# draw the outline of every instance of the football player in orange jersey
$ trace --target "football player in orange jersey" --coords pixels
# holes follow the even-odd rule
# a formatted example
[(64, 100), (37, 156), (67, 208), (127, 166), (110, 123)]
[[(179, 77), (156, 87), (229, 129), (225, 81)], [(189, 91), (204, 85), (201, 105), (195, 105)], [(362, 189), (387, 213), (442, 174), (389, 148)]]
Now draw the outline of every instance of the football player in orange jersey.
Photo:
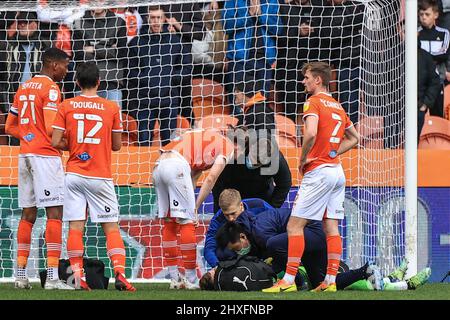
[(74, 273), (75, 284), (78, 289), (91, 290), (87, 284), (83, 268), (83, 255), (84, 251), (83, 236), (85, 224), (87, 219), (86, 212), (87, 207), (92, 222), (100, 223), (106, 236), (107, 253), (113, 265), (115, 277), (115, 288), (122, 291), (137, 291), (124, 277), (126, 260), (124, 244), (120, 232), (118, 223), (119, 207), (112, 179), (111, 166), (111, 151), (118, 151), (121, 147), (122, 124), (120, 107), (114, 102), (97, 96), (97, 90), (100, 84), (98, 67), (92, 62), (78, 64), (76, 72), (76, 81), (81, 90), (81, 95), (64, 101), (60, 106), (53, 127), (52, 145), (57, 148), (62, 149), (68, 148), (70, 154), (66, 169), (63, 221), (69, 221), (69, 233), (67, 241), (67, 250), (71, 266)]
[(339, 156), (357, 145), (359, 140), (359, 135), (339, 102), (333, 99), (328, 90), (328, 86), (331, 78), (331, 69), (329, 65), (323, 62), (311, 62), (303, 66), (302, 71), (304, 78), (303, 82), (305, 89), (311, 96), (304, 105), (304, 116), (305, 128), (300, 165), (300, 170), (304, 175), (297, 195), (287, 227), (288, 237), (288, 259), (285, 276), (272, 287), (262, 291), (272, 293), (297, 291), (294, 280), (298, 270), (299, 263), (305, 249), (304, 228), (309, 221), (323, 221), (324, 230), (327, 237), (327, 273), (324, 280), (314, 291), (321, 291), (332, 292), (336, 291), (335, 281), (342, 252), (342, 242), (338, 227), (339, 220), (344, 219), (345, 177), (340, 161)]
[[(157, 194), (158, 201), (159, 217), (164, 219), (162, 234), (164, 262), (168, 269), (171, 280), (170, 289), (184, 288), (189, 289), (199, 289), (199, 282), (196, 272), (196, 249), (197, 245), (195, 233), (195, 228), (197, 221), (197, 210), (211, 191), (218, 177), (227, 163), (232, 159), (234, 152), (234, 144), (218, 131), (211, 129), (199, 129), (188, 131), (182, 134), (179, 139), (171, 142), (164, 147), (153, 171), (153, 179)], [(209, 170), (200, 189), (197, 199), (195, 199), (194, 188), (202, 172)], [(185, 279), (181, 279), (178, 270), (178, 251), (179, 247), (185, 271)], [(180, 233), (180, 244), (178, 247), (177, 234)]]
[(22, 214), (17, 233), (17, 264), (15, 288), (31, 289), (26, 272), (26, 268), (30, 251), (32, 229), (37, 217), (37, 207), (46, 208), (47, 220), (45, 235), (47, 250), (47, 280), (45, 284), (45, 289), (72, 289), (58, 278), (58, 267), (61, 250), (62, 234), (62, 212), (64, 181), (64, 174), (60, 152), (51, 145), (52, 126), (61, 98), (60, 89), (56, 83), (62, 80), (66, 76), (69, 60), (68, 56), (62, 50), (51, 48), (42, 53), (42, 67), (40, 74), (21, 84), (15, 95), (6, 124), (6, 133), (15, 137), (20, 140), (18, 190), (19, 205), (22, 209)]

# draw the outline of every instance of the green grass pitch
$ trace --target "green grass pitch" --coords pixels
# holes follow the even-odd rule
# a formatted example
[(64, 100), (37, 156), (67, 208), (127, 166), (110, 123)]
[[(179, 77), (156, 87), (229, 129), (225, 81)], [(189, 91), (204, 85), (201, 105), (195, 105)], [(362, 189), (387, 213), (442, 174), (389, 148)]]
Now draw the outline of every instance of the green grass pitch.
[(403, 291), (339, 291), (336, 293), (314, 293), (306, 292), (275, 294), (268, 294), (260, 292), (218, 292), (204, 291), (168, 290), (168, 284), (136, 284), (137, 292), (133, 293), (127, 292), (120, 292), (114, 289), (114, 287), (111, 283), (108, 290), (94, 290), (90, 292), (76, 291), (44, 291), (37, 282), (33, 284), (33, 289), (29, 290), (21, 290), (15, 289), (13, 283), (7, 284), (0, 284), (0, 300), (129, 300), (237, 300), (352, 300), (450, 300), (450, 284), (427, 284), (415, 290)]

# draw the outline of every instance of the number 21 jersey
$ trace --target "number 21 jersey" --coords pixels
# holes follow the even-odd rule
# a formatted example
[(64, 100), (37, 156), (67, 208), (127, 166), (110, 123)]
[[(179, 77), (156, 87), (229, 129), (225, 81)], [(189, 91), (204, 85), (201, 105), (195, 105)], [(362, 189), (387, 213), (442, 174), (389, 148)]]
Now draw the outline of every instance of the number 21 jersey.
[(47, 135), (44, 117), (44, 110), (48, 110), (52, 112), (57, 112), (57, 108), (61, 100), (61, 94), (58, 86), (50, 77), (43, 75), (38, 75), (21, 84), (15, 95), (13, 103), (10, 112), (18, 117), (18, 121), (20, 136), (20, 155), (60, 156), (60, 152), (51, 146), (51, 137)]

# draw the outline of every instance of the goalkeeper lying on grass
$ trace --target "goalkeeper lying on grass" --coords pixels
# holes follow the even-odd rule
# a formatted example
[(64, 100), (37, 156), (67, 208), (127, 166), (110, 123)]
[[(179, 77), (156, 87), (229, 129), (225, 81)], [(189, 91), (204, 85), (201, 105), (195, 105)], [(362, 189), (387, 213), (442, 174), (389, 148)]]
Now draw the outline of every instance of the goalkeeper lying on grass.
[[(282, 277), (284, 272), (279, 272), (277, 265), (281, 265), (279, 260), (285, 260), (287, 257), (287, 241), (280, 240), (279, 245), (275, 251), (261, 245), (261, 240), (266, 236), (273, 237), (280, 236), (283, 240), (283, 232), (277, 235), (277, 229), (261, 231), (261, 225), (256, 222), (265, 215), (260, 213), (255, 217), (250, 217), (252, 221), (246, 220), (246, 215), (243, 211), (235, 222), (228, 222), (219, 229), (216, 236), (219, 248), (227, 248), (234, 251), (239, 255), (253, 255), (263, 259), (268, 257), (268, 252), (275, 253), (274, 258), (268, 259), (271, 263), (274, 272), (278, 272), (278, 278)], [(414, 289), (427, 281), (430, 275), (430, 269), (426, 268), (415, 276), (405, 281), (403, 280), (407, 268), (407, 264), (405, 260), (399, 268), (387, 277), (383, 279), (377, 266), (366, 263), (363, 267), (355, 270), (344, 271), (338, 274), (336, 281), (338, 290), (346, 289), (361, 290), (401, 290)], [(315, 275), (324, 275), (323, 268), (320, 257), (322, 254), (326, 256), (326, 249), (323, 253), (319, 247), (320, 237), (315, 237), (314, 241), (306, 242), (306, 246), (312, 246), (318, 248), (318, 251), (312, 248), (309, 253), (316, 263), (304, 265), (306, 267), (300, 267), (296, 279), (297, 288), (307, 289), (311, 289), (315, 287), (315, 283), (321, 279), (314, 279)], [(225, 286), (214, 284), (218, 279), (215, 268), (204, 275), (200, 282), (201, 289), (217, 289)], [(236, 278), (240, 279), (238, 275), (239, 268), (236, 268)], [(275, 212), (271, 212), (271, 217), (276, 216)], [(251, 269), (251, 264), (246, 267)], [(308, 273), (314, 277), (308, 277)], [(281, 221), (284, 219), (273, 219)], [(270, 244), (271, 240), (266, 242)], [(278, 232), (283, 230), (278, 229)]]

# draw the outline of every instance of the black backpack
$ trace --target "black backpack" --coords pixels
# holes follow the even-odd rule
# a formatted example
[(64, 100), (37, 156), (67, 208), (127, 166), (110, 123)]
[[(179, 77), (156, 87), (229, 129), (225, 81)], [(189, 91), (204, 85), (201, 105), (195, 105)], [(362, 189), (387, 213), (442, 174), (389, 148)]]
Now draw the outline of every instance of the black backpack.
[(273, 280), (276, 279), (276, 275), (273, 271), (271, 267), (256, 257), (244, 255), (232, 260), (221, 261), (216, 269), (214, 285), (215, 290), (224, 291), (260, 291), (273, 285)]
[[(102, 261), (95, 259), (90, 259), (84, 258), (83, 260), (84, 268), (86, 276), (86, 281), (90, 289), (107, 289), (109, 282), (109, 278), (105, 277), (104, 274), (105, 265)], [(61, 259), (59, 262), (58, 271), (59, 279), (64, 281), (68, 284), (73, 286), (69, 278), (73, 275), (73, 273), (70, 268), (69, 270), (70, 264), (69, 260), (65, 260)], [(41, 283), (43, 289), (45, 284), (47, 274), (46, 270), (39, 272)]]

